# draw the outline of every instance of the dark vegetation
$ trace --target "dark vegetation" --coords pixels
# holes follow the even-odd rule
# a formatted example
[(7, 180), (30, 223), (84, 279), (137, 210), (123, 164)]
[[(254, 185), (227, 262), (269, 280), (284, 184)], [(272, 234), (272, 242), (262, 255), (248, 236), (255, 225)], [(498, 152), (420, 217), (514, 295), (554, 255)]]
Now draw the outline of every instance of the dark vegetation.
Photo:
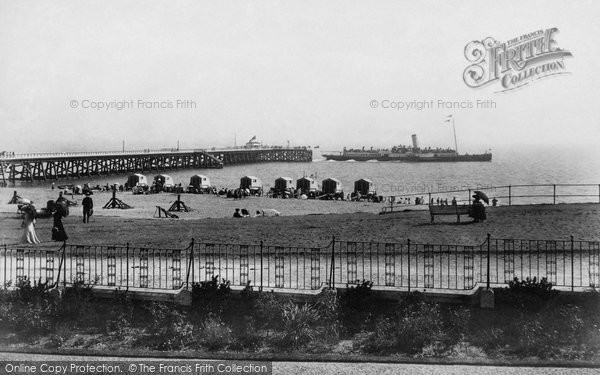
[(184, 307), (166, 303), (134, 301), (124, 292), (114, 292), (113, 299), (99, 299), (92, 294), (93, 285), (76, 284), (61, 294), (48, 289), (45, 284), (24, 279), (14, 288), (0, 290), (0, 343), (5, 346), (17, 345), (56, 349), (71, 348), (86, 348), (111, 352), (135, 349), (166, 351), (241, 352), (260, 353), (295, 352), (309, 355), (313, 353), (345, 353), (442, 357), (472, 356), (503, 357), (533, 357), (545, 359), (598, 361), (600, 349), (600, 299), (599, 293), (582, 293), (576, 296), (559, 294), (545, 279), (514, 280), (506, 289), (496, 290), (496, 309), (484, 310), (474, 306), (429, 303), (422, 294), (415, 292), (400, 301), (376, 299), (369, 281), (358, 282), (341, 296), (327, 290), (311, 303), (296, 303), (272, 293), (254, 291), (249, 285), (240, 293), (233, 294), (227, 281), (214, 278), (210, 281), (194, 284), (192, 290), (192, 306)]

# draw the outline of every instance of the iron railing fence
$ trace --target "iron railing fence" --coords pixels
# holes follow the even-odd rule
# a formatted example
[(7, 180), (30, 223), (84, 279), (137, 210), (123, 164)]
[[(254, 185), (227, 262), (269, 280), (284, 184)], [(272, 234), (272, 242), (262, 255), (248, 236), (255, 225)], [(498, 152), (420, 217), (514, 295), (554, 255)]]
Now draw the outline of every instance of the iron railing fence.
[(445, 190), (413, 192), (407, 187), (403, 187), (407, 194), (395, 194), (384, 198), (390, 204), (383, 207), (381, 211), (385, 213), (400, 211), (409, 206), (415, 206), (415, 198), (422, 198), (421, 205), (437, 205), (446, 203), (451, 204), (452, 200), (456, 198), (457, 204), (470, 204), (474, 191), (480, 191), (487, 195), (491, 206), (493, 198), (497, 199), (497, 205), (547, 204), (572, 203), (600, 203), (600, 184), (516, 184), (518, 185), (488, 186), (472, 187), (453, 190)]
[(577, 290), (600, 287), (600, 246), (599, 241), (561, 240), (499, 239), (489, 236), (479, 245), (422, 244), (408, 240), (404, 243), (388, 243), (333, 240), (322, 247), (280, 246), (253, 244), (192, 243), (186, 248), (152, 248), (148, 247), (64, 244), (58, 249), (13, 246), (0, 248), (0, 280), (6, 285), (15, 285), (21, 278), (44, 282), (52, 286), (80, 283), (123, 289), (136, 288), (158, 290), (189, 289), (195, 283), (209, 281), (214, 277), (229, 281), (232, 286), (293, 291), (306, 291), (352, 285), (364, 280), (372, 282), (374, 287), (392, 290), (471, 290), (478, 285), (495, 286), (505, 285), (515, 278), (545, 278), (555, 286)]

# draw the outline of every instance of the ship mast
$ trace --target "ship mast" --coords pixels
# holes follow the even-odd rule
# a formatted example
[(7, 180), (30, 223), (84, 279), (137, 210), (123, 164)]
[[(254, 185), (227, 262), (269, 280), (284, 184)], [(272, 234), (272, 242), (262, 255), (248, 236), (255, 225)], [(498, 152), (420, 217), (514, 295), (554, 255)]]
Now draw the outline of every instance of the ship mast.
[(454, 135), (455, 145), (455, 152), (458, 154), (457, 142), (456, 135), (454, 120), (454, 117), (452, 117), (452, 122)]
[(454, 136), (455, 146), (455, 151), (458, 155), (458, 151), (456, 133), (454, 119), (453, 115), (451, 114), (452, 115), (448, 115), (446, 120), (444, 121), (446, 122), (450, 121), (451, 118), (452, 122)]

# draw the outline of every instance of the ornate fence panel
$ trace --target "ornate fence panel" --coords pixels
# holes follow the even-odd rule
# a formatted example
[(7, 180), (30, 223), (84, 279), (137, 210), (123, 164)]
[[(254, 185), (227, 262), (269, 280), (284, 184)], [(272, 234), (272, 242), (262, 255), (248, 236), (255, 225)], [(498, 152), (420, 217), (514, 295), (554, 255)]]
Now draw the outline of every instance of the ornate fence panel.
[(597, 241), (589, 244), (589, 278), (590, 280), (589, 285), (594, 288), (600, 287), (600, 245)]
[(395, 260), (396, 256), (395, 252), (395, 248), (393, 244), (385, 244), (385, 286), (395, 286), (396, 274)]
[(107, 286), (116, 286), (117, 280), (117, 252), (115, 247), (111, 246), (112, 247), (108, 247), (106, 259), (107, 259)]
[(46, 273), (45, 282), (51, 285), (54, 281), (54, 269), (55, 251), (46, 251), (46, 262), (45, 275)]
[(424, 272), (424, 288), (434, 288), (435, 278), (434, 247), (433, 245), (425, 245), (424, 248), (423, 260)]
[(283, 252), (283, 247), (275, 247), (275, 288), (285, 288), (285, 260)]
[(142, 248), (139, 252), (139, 283), (141, 288), (148, 288), (149, 286), (148, 266), (149, 254), (149, 249)]
[(474, 252), (475, 246), (464, 246), (463, 261), (464, 266), (463, 289), (467, 290), (468, 289), (472, 289), (475, 285), (475, 265)]
[(310, 260), (311, 278), (310, 283), (311, 289), (315, 290), (320, 288), (321, 284), (321, 259), (320, 248), (312, 248), (310, 251)]

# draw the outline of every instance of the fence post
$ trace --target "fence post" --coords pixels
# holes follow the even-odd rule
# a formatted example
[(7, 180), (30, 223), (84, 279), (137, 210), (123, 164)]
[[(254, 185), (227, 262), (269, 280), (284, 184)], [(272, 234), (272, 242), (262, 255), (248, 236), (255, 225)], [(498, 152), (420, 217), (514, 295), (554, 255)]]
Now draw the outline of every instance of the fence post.
[(509, 184), (508, 189), (508, 193), (509, 207), (511, 204), (511, 187)]
[(127, 243), (126, 246), (126, 288), (128, 291), (129, 285), (129, 243)]
[[(7, 283), (7, 279), (6, 281), (7, 275), (7, 246), (5, 242), (4, 247), (4, 274), (3, 279), (4, 277), (3, 287), (6, 287)], [(58, 285), (58, 280), (57, 283)]]
[(64, 272), (63, 283), (63, 287), (66, 288), (67, 279), (66, 276), (66, 241), (64, 241), (63, 244), (63, 255), (62, 257), (64, 265)]
[(555, 206), (556, 202), (556, 184), (554, 184), (553, 187), (553, 203)]
[(261, 239), (260, 244), (260, 291), (264, 290), (263, 289), (263, 269), (264, 271), (263, 262), (263, 242)]
[(574, 290), (574, 239), (573, 235), (570, 236), (571, 250), (571, 288), (573, 292)]
[(331, 268), (330, 269), (330, 289), (335, 289), (335, 235), (334, 237), (333, 235), (331, 244), (332, 248)]
[(487, 281), (486, 286), (489, 291), (490, 288), (490, 238), (491, 236), (488, 232), (487, 237)]
[(188, 268), (186, 278), (186, 289), (189, 289), (189, 283), (190, 271), (192, 274), (192, 282), (193, 284), (194, 276), (194, 238), (191, 239), (190, 248), (190, 258), (188, 264)]
[[(60, 256), (59, 265), (57, 272), (57, 277), (56, 281), (54, 285), (58, 287), (60, 282), (60, 277), (63, 261), (65, 248), (64, 243), (58, 251), (63, 250), (63, 254), (62, 255), (58, 255)], [(5, 246), (5, 254), (6, 252), (6, 244)], [(6, 262), (6, 255), (5, 257), (5, 264)], [(6, 273), (6, 268), (5, 270), (5, 275)]]
[(408, 292), (410, 292), (411, 288), (411, 267), (410, 248), (411, 243), (410, 239), (407, 239), (408, 258)]

